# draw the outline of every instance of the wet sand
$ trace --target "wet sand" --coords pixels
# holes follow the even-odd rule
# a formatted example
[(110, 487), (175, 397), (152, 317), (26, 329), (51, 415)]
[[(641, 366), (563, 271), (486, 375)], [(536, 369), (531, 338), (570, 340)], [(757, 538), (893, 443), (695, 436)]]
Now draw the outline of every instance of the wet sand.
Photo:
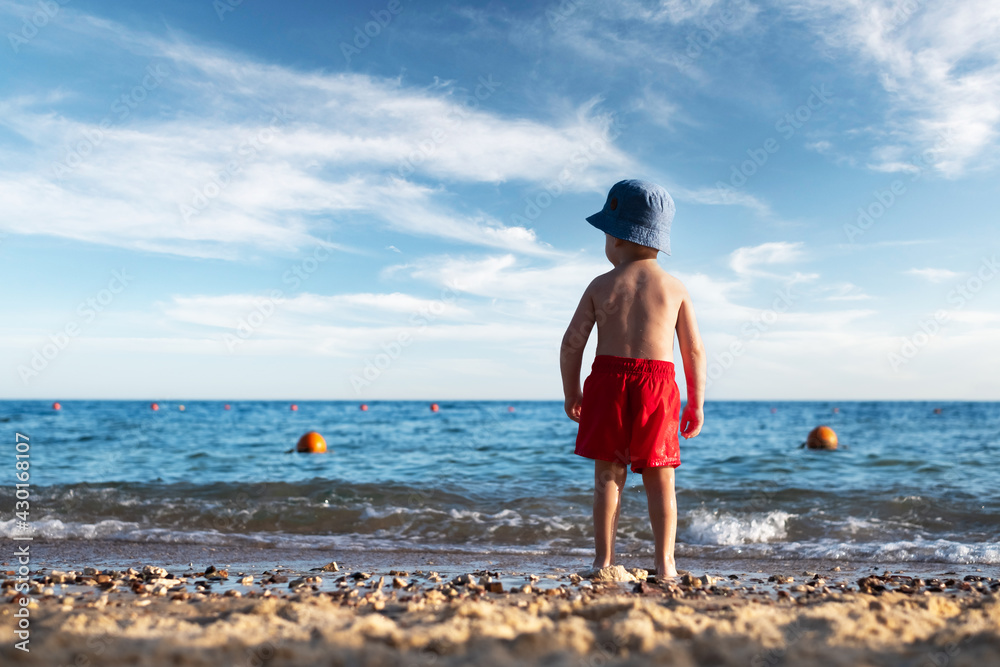
[[(585, 560), (569, 555), (503, 555), (392, 551), (336, 552), (126, 543), (64, 542), (32, 545), (29, 654), (14, 648), (21, 594), (14, 591), (14, 564), (0, 555), (4, 584), (0, 605), (0, 660), (4, 664), (48, 665), (460, 665), (542, 664), (551, 665), (663, 664), (688, 665), (983, 665), (1000, 664), (1000, 572), (936, 564), (898, 565), (804, 561), (680, 562), (690, 573), (677, 581), (655, 582), (638, 559), (623, 558), (624, 568), (581, 578)], [(15, 552), (11, 541), (2, 542), (3, 554)]]

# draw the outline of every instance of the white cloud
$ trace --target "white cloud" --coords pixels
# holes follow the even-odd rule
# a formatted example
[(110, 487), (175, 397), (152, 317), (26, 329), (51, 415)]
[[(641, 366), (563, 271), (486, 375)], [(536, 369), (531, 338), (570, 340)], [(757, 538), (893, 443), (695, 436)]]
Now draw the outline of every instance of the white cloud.
[[(84, 40), (108, 64), (127, 56), (152, 59), (157, 76), (147, 80), (142, 100), (123, 122), (118, 107), (109, 105), (104, 122), (74, 118), (53, 94), (41, 98), (22, 95), (0, 99), (0, 123), (19, 138), (6, 146), (8, 158), (0, 163), (0, 229), (23, 234), (44, 234), (158, 252), (232, 258), (245, 246), (291, 251), (324, 236), (335, 225), (369, 224), (462, 243), (537, 254), (550, 252), (527, 227), (507, 225), (450, 195), (451, 186), (512, 181), (544, 183), (556, 180), (580, 152), (602, 142), (601, 159), (589, 161), (562, 183), (565, 191), (603, 190), (614, 175), (632, 170), (633, 162), (607, 139), (611, 118), (594, 112), (592, 102), (551, 122), (502, 115), (488, 110), (488, 99), (507, 84), (487, 76), (464, 87), (454, 83), (424, 89), (364, 74), (308, 72), (255, 62), (244, 55), (215, 50), (182, 39), (164, 40), (64, 8), (68, 21), (50, 25), (34, 46), (43, 49), (45, 40), (70, 42)], [(88, 90), (69, 88), (60, 94), (85, 100)], [(191, 107), (209, 111), (196, 115), (185, 112)]]
[(906, 271), (906, 275), (913, 275), (933, 283), (940, 283), (955, 279), (962, 274), (946, 269), (928, 268), (920, 269), (914, 268)]
[(730, 187), (726, 188), (708, 187), (692, 189), (674, 185), (669, 188), (671, 195), (680, 200), (685, 200), (708, 205), (734, 205), (743, 206), (752, 210), (762, 217), (770, 217), (772, 213), (770, 206), (765, 202), (747, 192)]
[(801, 242), (770, 242), (755, 246), (738, 248), (730, 254), (730, 268), (739, 275), (773, 275), (761, 271), (755, 267), (762, 265), (767, 266), (778, 264), (786, 264), (801, 261), (804, 256)]
[(855, 301), (868, 300), (874, 297), (866, 293), (863, 289), (852, 283), (839, 283), (823, 290), (831, 293), (825, 299), (831, 301)]
[(947, 176), (958, 176), (974, 163), (993, 158), (986, 150), (996, 144), (1000, 122), (1000, 5), (993, 0), (961, 0), (945, 3), (927, 3), (914, 0), (798, 0), (785, 6), (794, 14), (806, 20), (835, 51), (838, 58), (845, 54), (857, 58), (858, 71), (875, 74), (893, 102), (888, 131), (879, 137), (872, 166), (875, 170), (912, 172), (932, 168)]

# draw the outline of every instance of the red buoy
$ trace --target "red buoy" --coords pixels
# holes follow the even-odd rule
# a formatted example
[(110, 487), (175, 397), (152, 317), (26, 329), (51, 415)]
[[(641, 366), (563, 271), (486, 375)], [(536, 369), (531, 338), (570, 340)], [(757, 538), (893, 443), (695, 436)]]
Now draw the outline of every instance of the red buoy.
[(52, 405), (52, 409), (57, 411), (61, 409), (62, 405), (58, 402), (54, 402)]
[(366, 404), (361, 404), (358, 408), (362, 411), (368, 411), (368, 405)]
[(430, 406), (430, 410), (433, 412), (437, 412), (439, 411), (439, 407), (437, 403), (432, 403)]
[(224, 407), (225, 410), (230, 410), (231, 408), (230, 404), (225, 404)]
[(515, 407), (513, 406), (509, 406), (508, 408), (508, 412), (510, 413), (514, 413), (515, 411)]
[(290, 406), (290, 410), (293, 411), (298, 411), (298, 408), (297, 404), (293, 404)]
[(156, 411), (160, 410), (159, 409), (159, 405), (156, 403), (152, 403), (150, 406), (151, 410)]

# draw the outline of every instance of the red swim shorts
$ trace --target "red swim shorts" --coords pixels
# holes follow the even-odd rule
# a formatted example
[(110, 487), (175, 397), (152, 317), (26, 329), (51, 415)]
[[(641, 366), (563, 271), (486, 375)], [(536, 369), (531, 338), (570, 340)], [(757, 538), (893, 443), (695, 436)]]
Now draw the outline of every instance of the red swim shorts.
[(674, 363), (666, 361), (599, 355), (595, 359), (590, 376), (585, 380), (580, 420), (575, 453), (586, 458), (630, 464), (633, 472), (640, 472), (646, 467), (680, 466), (678, 433), (680, 405), (679, 391), (675, 381)]

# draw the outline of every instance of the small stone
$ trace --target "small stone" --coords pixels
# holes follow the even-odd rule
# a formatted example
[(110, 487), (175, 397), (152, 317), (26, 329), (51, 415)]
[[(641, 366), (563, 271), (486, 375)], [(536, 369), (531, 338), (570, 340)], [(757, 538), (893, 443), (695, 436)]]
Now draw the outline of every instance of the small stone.
[(485, 586), (487, 591), (491, 593), (503, 593), (503, 586), (501, 582), (495, 580), (490, 582)]
[(471, 574), (464, 574), (458, 576), (451, 581), (452, 586), (467, 586), (475, 583), (475, 580)]
[(395, 588), (404, 588), (408, 586), (408, 582), (401, 577), (397, 576), (392, 579), (392, 586)]
[(87, 576), (97, 576), (100, 572), (96, 568), (90, 567), (84, 567), (83, 574)]
[(627, 571), (634, 576), (636, 581), (646, 581), (648, 578), (648, 573), (646, 569), (640, 568), (631, 568)]
[(240, 591), (233, 589), (229, 589), (231, 590), (226, 591), (224, 595), (226, 597), (238, 598), (242, 597), (242, 593)]
[(321, 571), (332, 572), (338, 572), (340, 569), (336, 561), (332, 561), (325, 565), (320, 568)]
[(253, 575), (247, 575), (239, 580), (239, 583), (245, 586), (251, 586), (254, 581)]
[(576, 584), (580, 583), (583, 579), (579, 574), (575, 573), (571, 573), (569, 576), (569, 581), (574, 584)]
[(603, 568), (592, 573), (589, 578), (594, 581), (602, 581), (633, 582), (637, 579), (621, 565), (614, 565)]
[(147, 565), (143, 567), (142, 573), (144, 576), (158, 578), (165, 578), (168, 573), (164, 568), (154, 566)]

